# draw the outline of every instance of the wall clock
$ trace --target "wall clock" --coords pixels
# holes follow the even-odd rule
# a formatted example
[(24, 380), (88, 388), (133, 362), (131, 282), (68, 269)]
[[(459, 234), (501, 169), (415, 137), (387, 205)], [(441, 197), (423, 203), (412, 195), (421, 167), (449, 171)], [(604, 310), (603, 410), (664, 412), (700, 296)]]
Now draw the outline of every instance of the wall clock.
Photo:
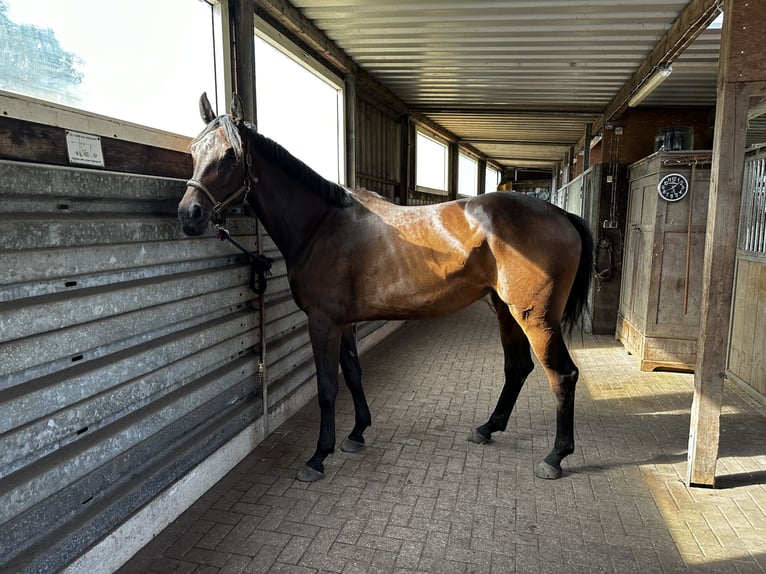
[(684, 175), (676, 173), (669, 173), (660, 180), (657, 187), (659, 195), (664, 199), (668, 201), (676, 201), (680, 200), (686, 196), (689, 190), (689, 183)]

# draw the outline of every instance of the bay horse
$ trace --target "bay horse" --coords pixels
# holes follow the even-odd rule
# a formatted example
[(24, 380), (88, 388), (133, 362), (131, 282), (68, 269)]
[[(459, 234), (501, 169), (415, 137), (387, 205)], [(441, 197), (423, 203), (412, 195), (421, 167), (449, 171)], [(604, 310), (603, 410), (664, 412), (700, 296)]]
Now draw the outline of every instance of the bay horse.
[(492, 416), (467, 437), (475, 443), (489, 443), (495, 431), (504, 431), (524, 381), (533, 369), (530, 346), (548, 377), (556, 402), (556, 432), (554, 446), (534, 472), (539, 478), (554, 479), (562, 476), (561, 461), (574, 451), (574, 401), (578, 370), (568, 352), (562, 330), (571, 330), (585, 312), (593, 261), (593, 239), (585, 221), (549, 203), (520, 194), (500, 192), (428, 206), (398, 206), (369, 191), (353, 190), (326, 180), (243, 120), (243, 103), (235, 93), (229, 114), (216, 117), (204, 93), (198, 105), (206, 127), (192, 143), (193, 173), (177, 209), (183, 231), (190, 236), (202, 235), (210, 222), (222, 221), (228, 206), (245, 198), (283, 255), (294, 301), (306, 313), (316, 369), (320, 423), (318, 447), (296, 478), (310, 482), (324, 477), (324, 460), (335, 448), (335, 402), (338, 389), (338, 363), (354, 402), (355, 425), (340, 449), (356, 453), (364, 447), (364, 430), (371, 425), (371, 415), (362, 386), (353, 323), (364, 320), (411, 320), (448, 314), (489, 295), (497, 315), (504, 354), (504, 384)]

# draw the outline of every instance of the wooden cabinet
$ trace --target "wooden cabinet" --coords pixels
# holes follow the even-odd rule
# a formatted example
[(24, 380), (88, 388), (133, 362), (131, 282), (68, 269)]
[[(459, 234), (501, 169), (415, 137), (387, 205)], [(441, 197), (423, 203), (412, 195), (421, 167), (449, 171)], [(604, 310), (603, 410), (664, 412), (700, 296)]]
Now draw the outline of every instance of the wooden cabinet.
[[(658, 152), (630, 166), (628, 207), (619, 309), (615, 335), (630, 353), (636, 355), (642, 370), (666, 369), (694, 370), (699, 326), (707, 208), (710, 177), (711, 152), (684, 151), (680, 152)], [(659, 195), (658, 184), (668, 174), (681, 174), (689, 184), (688, 192), (680, 199), (670, 202)]]

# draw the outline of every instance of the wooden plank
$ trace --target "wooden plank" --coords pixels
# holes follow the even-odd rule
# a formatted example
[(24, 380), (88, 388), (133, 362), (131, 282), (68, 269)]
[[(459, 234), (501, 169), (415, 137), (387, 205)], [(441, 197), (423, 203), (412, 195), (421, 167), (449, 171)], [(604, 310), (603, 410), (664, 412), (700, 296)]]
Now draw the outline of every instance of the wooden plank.
[[(745, 142), (750, 95), (747, 83), (738, 80), (733, 62), (738, 56), (734, 49), (736, 36), (745, 32), (734, 27), (746, 2), (739, 0), (726, 0), (724, 7), (725, 18), (722, 35), (718, 93), (703, 275), (703, 286), (700, 330), (689, 438), (689, 447), (686, 485), (714, 486), (720, 434), (720, 417), (730, 321), (737, 242), (736, 231), (739, 221)], [(766, 20), (766, 10), (759, 15)]]
[(763, 40), (766, 35), (766, 2), (760, 1), (737, 1), (736, 9), (731, 15), (733, 28), (739, 32), (732, 36), (728, 64), (730, 71), (730, 77), (739, 81), (758, 81), (766, 78), (766, 60), (763, 56)]
[[(45, 125), (7, 117), (0, 117), (0, 159), (27, 161), (63, 166), (70, 166), (66, 144), (66, 129), (59, 127)], [(187, 179), (192, 174), (191, 154), (101, 136), (101, 142), (105, 163), (104, 169), (112, 171)]]
[(757, 287), (756, 283), (757, 271), (757, 264), (751, 261), (741, 260), (738, 263), (730, 343), (728, 368), (738, 379), (746, 381), (750, 379), (751, 370), (753, 362), (753, 352), (757, 343), (755, 339), (755, 333), (757, 314), (752, 311), (757, 308)]

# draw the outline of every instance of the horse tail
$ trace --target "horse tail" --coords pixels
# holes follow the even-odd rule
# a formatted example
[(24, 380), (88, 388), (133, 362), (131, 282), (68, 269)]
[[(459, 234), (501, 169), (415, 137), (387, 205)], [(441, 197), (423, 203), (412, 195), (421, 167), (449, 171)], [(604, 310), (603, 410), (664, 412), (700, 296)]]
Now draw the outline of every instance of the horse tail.
[(588, 312), (588, 297), (591, 284), (594, 255), (594, 242), (593, 237), (586, 221), (577, 215), (567, 212), (567, 217), (579, 234), (581, 241), (581, 252), (577, 272), (565, 306), (562, 318), (562, 325), (566, 333), (570, 336), (574, 326), (579, 325), (583, 329), (582, 319), (584, 314)]

